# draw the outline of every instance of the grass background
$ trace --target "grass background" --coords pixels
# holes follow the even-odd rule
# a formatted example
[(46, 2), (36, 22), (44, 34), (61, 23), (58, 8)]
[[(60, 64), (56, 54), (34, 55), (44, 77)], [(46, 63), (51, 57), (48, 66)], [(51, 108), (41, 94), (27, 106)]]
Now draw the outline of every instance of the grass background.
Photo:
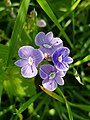
[[(0, 3), (0, 120), (47, 120), (45, 119), (52, 120), (90, 120), (90, 0), (32, 0), (19, 0), (21, 1), (15, 0), (1, 0)], [(70, 55), (74, 60), (74, 61), (65, 77), (64, 76), (65, 84), (63, 87), (59, 86), (54, 92), (50, 92), (45, 89), (41, 86), (41, 79), (38, 74), (35, 78), (30, 79), (26, 79), (21, 76), (20, 72), (20, 68), (16, 67), (13, 63), (19, 58), (17, 53), (19, 48), (24, 45), (30, 45), (36, 47), (34, 42), (36, 34), (41, 31), (46, 32), (52, 31), (55, 37), (57, 36), (61, 38), (64, 42), (64, 46), (68, 47), (71, 51)], [(43, 19), (47, 22), (47, 26), (43, 28), (38, 27), (36, 23), (38, 19)], [(34, 15), (29, 13), (34, 9)], [(35, 16), (35, 12), (37, 12), (37, 16)]]

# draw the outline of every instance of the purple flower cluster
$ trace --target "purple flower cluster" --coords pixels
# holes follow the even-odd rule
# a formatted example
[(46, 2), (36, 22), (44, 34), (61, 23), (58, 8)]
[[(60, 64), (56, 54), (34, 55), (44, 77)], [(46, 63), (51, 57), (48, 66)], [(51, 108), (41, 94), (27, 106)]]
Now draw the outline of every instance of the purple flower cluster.
[(48, 32), (45, 36), (45, 33), (43, 32), (41, 32), (37, 34), (35, 40), (35, 44), (41, 48), (37, 49), (32, 48), (34, 47), (28, 46), (24, 46), (20, 48), (18, 52), (19, 56), (21, 59), (16, 61), (15, 64), (17, 66), (22, 67), (21, 69), (21, 73), (23, 77), (27, 78), (31, 78), (36, 76), (38, 72), (37, 69), (38, 66), (45, 58), (47, 61), (49, 57), (52, 62), (53, 62), (53, 65), (48, 64), (44, 64), (40, 66), (39, 72), (40, 76), (43, 80), (42, 83), (43, 87), (50, 91), (54, 91), (57, 87), (57, 83), (59, 85), (64, 85), (64, 81), (63, 77), (64, 77), (66, 73), (69, 68), (69, 64), (73, 62), (73, 60), (70, 56), (69, 58), (70, 50), (68, 48), (63, 46), (63, 41), (59, 38), (56, 37), (56, 38), (53, 37), (53, 33), (52, 32)]

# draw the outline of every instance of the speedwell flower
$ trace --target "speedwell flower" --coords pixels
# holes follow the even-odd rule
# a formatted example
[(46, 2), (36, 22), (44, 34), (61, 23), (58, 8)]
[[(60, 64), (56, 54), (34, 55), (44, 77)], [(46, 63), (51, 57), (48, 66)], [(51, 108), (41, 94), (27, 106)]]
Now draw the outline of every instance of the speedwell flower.
[(36, 68), (41, 61), (42, 61), (44, 57), (43, 58), (43, 54), (40, 50), (36, 49), (32, 48), (34, 47), (28, 46), (24, 46), (20, 48), (18, 52), (19, 56), (21, 59), (16, 61), (15, 64), (16, 66), (23, 67), (21, 69), (21, 73), (23, 77), (27, 78), (31, 78), (37, 75), (37, 68)]
[(63, 43), (61, 39), (57, 37), (55, 38), (53, 37), (53, 33), (52, 32), (48, 32), (45, 36), (45, 33), (44, 32), (40, 32), (36, 35), (35, 42), (36, 45), (41, 47), (40, 50), (44, 53), (46, 53), (51, 56), (55, 50), (58, 50), (56, 49), (63, 46)]
[(70, 50), (66, 47), (62, 47), (60, 48), (54, 52), (52, 56), (52, 60), (56, 68), (61, 71), (67, 71), (69, 68), (68, 64), (72, 63), (73, 61), (73, 60), (70, 56), (69, 58)]
[(43, 87), (50, 91), (54, 91), (57, 87), (57, 84), (62, 85), (64, 85), (64, 81), (62, 77), (66, 76), (64, 75), (66, 74), (62, 71), (59, 71), (53, 66), (49, 64), (45, 64), (41, 66), (40, 69), (39, 74), (40, 72), (40, 76), (43, 80), (42, 83)]

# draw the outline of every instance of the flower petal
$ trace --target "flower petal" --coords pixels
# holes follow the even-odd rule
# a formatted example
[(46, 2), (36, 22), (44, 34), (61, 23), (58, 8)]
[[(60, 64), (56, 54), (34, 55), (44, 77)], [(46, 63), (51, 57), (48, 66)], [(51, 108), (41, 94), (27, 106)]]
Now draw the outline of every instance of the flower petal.
[(55, 46), (62, 44), (64, 42), (59, 38), (53, 38), (51, 42), (52, 45)]
[(66, 57), (63, 59), (63, 63), (64, 62), (69, 64), (73, 62), (73, 59), (70, 57)]
[(58, 76), (63, 77), (65, 76), (66, 72), (62, 71), (58, 71), (57, 74)]
[(44, 79), (42, 82), (43, 87), (50, 91), (54, 91), (57, 87), (57, 84), (55, 80)]
[(52, 60), (55, 65), (58, 63), (58, 59), (59, 55), (57, 54), (59, 54), (57, 50), (53, 53), (52, 58)]
[(27, 78), (31, 78), (36, 76), (37, 74), (37, 70), (35, 66), (34, 65), (30, 66), (28, 63), (27, 65), (21, 68), (21, 73), (23, 77)]
[(23, 46), (19, 49), (18, 53), (20, 57), (21, 58), (25, 59), (29, 58), (32, 54), (32, 50), (33, 52), (34, 48), (30, 46)]
[[(40, 76), (43, 80), (44, 79), (48, 76), (50, 76), (48, 75), (56, 69), (51, 65), (49, 64), (45, 64), (41, 66), (40, 67)], [(42, 71), (43, 73), (41, 73)], [(43, 74), (43, 76), (41, 75)]]
[(59, 85), (64, 85), (64, 79), (62, 78), (58, 75), (57, 74), (55, 78), (54, 78)]
[(44, 60), (44, 56), (42, 52), (43, 51), (38, 50), (40, 49), (35, 50), (37, 49), (33, 50), (33, 59), (35, 63), (36, 68), (38, 66), (41, 61), (42, 63), (43, 58)]
[(63, 58), (69, 55), (70, 54), (70, 50), (66, 47), (63, 47), (59, 49), (61, 49), (61, 50), (57, 52), (61, 53), (59, 54), (63, 56)]
[(15, 63), (16, 66), (21, 67), (26, 66), (24, 65), (28, 64), (28, 60), (20, 59), (21, 60), (17, 60)]
[(58, 62), (56, 66), (57, 69), (61, 71), (67, 71), (69, 68), (68, 64), (60, 62)]
[(39, 73), (41, 78), (43, 79), (47, 79), (48, 77), (48, 76), (40, 67)]
[(61, 56), (63, 57), (63, 58), (69, 55), (70, 51), (67, 47), (62, 47), (58, 49), (53, 53), (53, 60), (55, 59), (55, 55), (57, 59), (60, 55)]
[(50, 42), (53, 38), (53, 33), (52, 32), (48, 32), (46, 35), (46, 43), (50, 43)]
[(43, 48), (39, 48), (39, 50), (40, 50), (44, 53), (42, 54), (46, 53), (51, 56), (53, 54), (54, 50), (55, 49), (51, 49), (50, 47), (50, 49), (42, 47)]
[(45, 33), (44, 32), (40, 32), (36, 35), (35, 40), (35, 44), (38, 46), (42, 46), (45, 42)]

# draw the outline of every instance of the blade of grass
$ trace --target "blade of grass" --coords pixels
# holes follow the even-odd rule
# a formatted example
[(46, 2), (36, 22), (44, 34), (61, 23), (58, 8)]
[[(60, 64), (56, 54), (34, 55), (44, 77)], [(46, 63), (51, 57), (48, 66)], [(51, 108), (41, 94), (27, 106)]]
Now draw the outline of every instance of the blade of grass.
[(69, 120), (73, 120), (73, 117), (71, 109), (69, 104), (68, 103), (68, 102), (65, 97), (61, 90), (58, 88), (57, 87), (57, 91), (61, 96), (62, 94), (62, 96), (64, 99), (66, 106), (68, 112)]
[(87, 118), (82, 117), (84, 116), (79, 115), (74, 112), (73, 115), (73, 116), (79, 120), (90, 120)]
[[(59, 23), (65, 19), (72, 11), (74, 11), (80, 2), (82, 0), (78, 0), (72, 5), (71, 9), (58, 19), (58, 21)], [(50, 28), (52, 28), (56, 25), (54, 25)]]
[(24, 24), (27, 12), (30, 1), (31, 0), (23, 0), (20, 7), (19, 12), (17, 16), (17, 17), (13, 30), (11, 38), (9, 52), (7, 62), (7, 67), (9, 65), (13, 57), (16, 47), (18, 40), (21, 34), (23, 28), (23, 24)]
[(46, 13), (55, 24), (59, 29), (69, 44), (71, 48), (73, 48), (73, 44), (71, 42), (69, 38), (62, 27), (61, 26), (58, 21), (52, 10), (46, 1), (47, 0), (37, 0), (38, 3), (41, 7)]
[(41, 92), (37, 94), (32, 97), (26, 102), (22, 105), (21, 106), (17, 112), (17, 114), (23, 113), (22, 112), (26, 109), (27, 109), (29, 105), (37, 99), (42, 93), (43, 92)]
[(78, 66), (83, 63), (89, 61), (90, 61), (90, 55), (87, 56), (81, 60), (80, 60), (73, 64), (74, 66)]
[(58, 96), (56, 93), (49, 91), (43, 87), (39, 85), (42, 90), (50, 96), (59, 101), (62, 103), (64, 103), (63, 99), (61, 98), (63, 97)]
[[(41, 89), (50, 96), (59, 101), (60, 102), (65, 104), (64, 100), (65, 101), (61, 96), (60, 96), (53, 92), (46, 90), (44, 87), (40, 86)], [(86, 105), (74, 103), (72, 103), (68, 101), (67, 101), (70, 106), (78, 108), (85, 111), (90, 111), (90, 105)]]
[(71, 106), (78, 108), (82, 110), (90, 112), (90, 105), (86, 105), (74, 103), (68, 102)]
[(82, 96), (79, 92), (77, 92), (74, 90), (72, 90), (72, 94), (76, 97), (81, 101), (82, 101), (86, 104), (90, 104), (90, 101)]
[[(74, 19), (75, 15), (74, 11), (73, 10), (71, 18), (72, 22), (72, 29), (73, 33), (72, 31), (73, 39), (73, 44), (75, 41), (75, 17)], [(72, 5), (74, 2), (74, 0), (72, 0)]]
[(80, 57), (83, 57), (85, 54), (82, 53), (86, 53), (86, 52), (90, 45), (90, 37), (89, 39), (90, 32), (86, 34), (88, 35), (85, 37), (85, 34), (83, 35), (84, 37), (82, 38), (86, 39), (85, 38), (89, 38), (83, 45), (81, 50), (78, 52), (76, 52), (78, 53), (73, 56), (73, 59), (76, 59)]

